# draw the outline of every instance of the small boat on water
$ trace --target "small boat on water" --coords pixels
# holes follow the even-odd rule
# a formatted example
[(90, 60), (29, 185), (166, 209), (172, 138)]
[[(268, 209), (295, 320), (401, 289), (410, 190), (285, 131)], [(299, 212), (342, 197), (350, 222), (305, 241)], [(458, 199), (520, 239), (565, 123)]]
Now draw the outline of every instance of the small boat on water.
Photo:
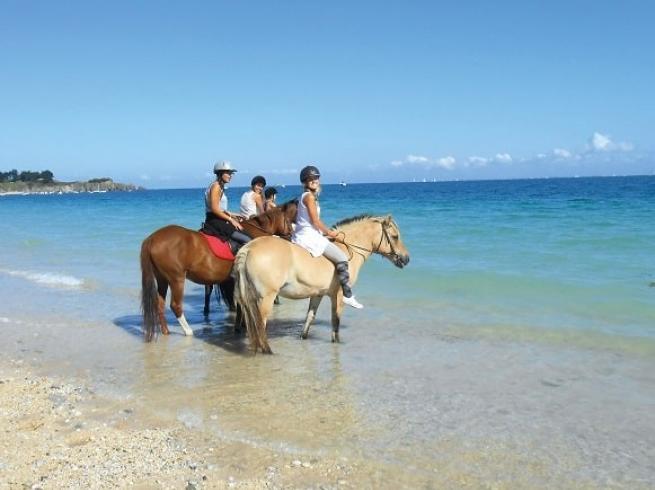
[(339, 184), (340, 186), (344, 187), (348, 184), (344, 181), (340, 181)]

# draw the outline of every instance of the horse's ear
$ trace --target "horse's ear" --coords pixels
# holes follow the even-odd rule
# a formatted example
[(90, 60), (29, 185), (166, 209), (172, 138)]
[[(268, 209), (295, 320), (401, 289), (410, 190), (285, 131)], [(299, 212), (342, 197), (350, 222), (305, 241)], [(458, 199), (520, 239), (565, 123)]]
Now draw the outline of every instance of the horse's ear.
[(384, 216), (383, 221), (384, 225), (390, 225), (392, 222), (393, 224), (393, 218), (391, 214)]

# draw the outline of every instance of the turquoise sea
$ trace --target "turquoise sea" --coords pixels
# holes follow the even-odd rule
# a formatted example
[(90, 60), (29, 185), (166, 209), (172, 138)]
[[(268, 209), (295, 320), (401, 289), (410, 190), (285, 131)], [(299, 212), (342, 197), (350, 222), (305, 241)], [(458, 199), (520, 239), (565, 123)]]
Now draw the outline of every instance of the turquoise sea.
[[(343, 451), (385, 467), (412, 466), (412, 477), (400, 472), (399, 484), (449, 482), (434, 473), (446, 440), (453, 455), (462, 454), (466, 448), (495, 447), (499, 457), (488, 465), (514, 464), (504, 471), (528, 486), (552, 485), (562, 481), (595, 486), (649, 486), (655, 483), (655, 369), (655, 176), (493, 181), (324, 185), (321, 197), (322, 217), (327, 224), (357, 214), (393, 214), (412, 257), (409, 266), (401, 271), (378, 256), (365, 265), (354, 291), (366, 307), (362, 312), (346, 311), (340, 345), (329, 344), (329, 308), (322, 304), (319, 322), (306, 342), (297, 339), (305, 304), (283, 300), (270, 327), (274, 361), (233, 350), (228, 314), (215, 303), (208, 321), (202, 315), (202, 289), (187, 282), (185, 309), (198, 343), (183, 346), (184, 376), (170, 366), (180, 386), (210, 392), (218, 381), (209, 372), (236, 364), (246, 371), (263, 362), (276, 363), (293, 380), (301, 366), (315, 366), (314, 382), (320, 385), (326, 373), (347, 383), (334, 395), (356, 421), (342, 437), (315, 432), (312, 441), (291, 430), (262, 430), (225, 407), (219, 423), (208, 420), (204, 429), (263, 445), (283, 445), (289, 450)], [(24, 349), (45, 352), (43, 362), (82, 372), (108, 393), (143, 400), (133, 370), (145, 370), (144, 351), (183, 344), (180, 335), (144, 347), (138, 334), (140, 279), (138, 259), (141, 241), (156, 228), (172, 223), (198, 229), (203, 218), (203, 188), (132, 192), (0, 197), (0, 330), (6, 333), (0, 351), (14, 355)], [(545, 461), (549, 471), (526, 474), (525, 458)], [(278, 203), (299, 195), (300, 186), (279, 187)], [(244, 188), (233, 187), (226, 191), (233, 211)], [(203, 407), (217, 400), (211, 397), (190, 409), (204, 422)], [(296, 396), (310, 389), (307, 381), (296, 381)], [(326, 407), (311, 405), (306, 412), (318, 416)], [(288, 386), (278, 396), (290, 396)], [(179, 331), (169, 312), (175, 334)]]

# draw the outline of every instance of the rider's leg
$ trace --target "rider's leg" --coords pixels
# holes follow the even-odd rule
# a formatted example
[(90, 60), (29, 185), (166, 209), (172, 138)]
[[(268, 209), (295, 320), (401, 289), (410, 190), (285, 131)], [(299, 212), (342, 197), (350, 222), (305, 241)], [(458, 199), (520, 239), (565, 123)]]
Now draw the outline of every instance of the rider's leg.
[(347, 257), (343, 251), (338, 247), (334, 243), (330, 242), (324, 251), (323, 255), (335, 264), (336, 271), (343, 291), (344, 303), (356, 308), (364, 308), (354, 297), (351, 286), (348, 268), (348, 262)]
[(236, 230), (230, 235), (229, 241), (232, 249), (235, 254), (241, 247), (253, 239), (244, 232)]

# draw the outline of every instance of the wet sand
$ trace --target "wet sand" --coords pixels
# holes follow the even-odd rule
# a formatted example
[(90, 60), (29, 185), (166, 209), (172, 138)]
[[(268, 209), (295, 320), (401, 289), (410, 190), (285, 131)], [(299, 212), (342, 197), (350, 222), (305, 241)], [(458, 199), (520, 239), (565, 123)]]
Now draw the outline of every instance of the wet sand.
[(0, 382), (0, 485), (10, 488), (112, 487), (173, 488), (652, 488), (655, 483), (655, 402), (653, 359), (632, 359), (616, 352), (468, 339), (442, 327), (423, 323), (419, 313), (407, 319), (406, 311), (371, 301), (364, 312), (347, 312), (340, 345), (331, 344), (326, 304), (307, 342), (298, 339), (304, 302), (282, 302), (269, 327), (274, 356), (250, 355), (244, 338), (225, 328), (225, 313), (213, 312), (207, 325), (192, 307), (188, 313), (195, 337), (182, 337), (179, 328), (151, 345), (141, 342), (138, 314), (115, 319), (110, 323), (90, 323), (70, 318), (34, 317), (29, 321), (4, 317), (0, 323), (3, 338)]

